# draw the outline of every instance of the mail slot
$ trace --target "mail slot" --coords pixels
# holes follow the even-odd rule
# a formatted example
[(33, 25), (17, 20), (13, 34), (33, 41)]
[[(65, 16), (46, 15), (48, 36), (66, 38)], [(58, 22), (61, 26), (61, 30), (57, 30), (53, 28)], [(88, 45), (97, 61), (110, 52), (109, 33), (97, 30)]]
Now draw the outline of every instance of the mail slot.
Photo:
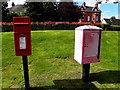
[(26, 16), (22, 17), (14, 17), (13, 20), (13, 25), (14, 37), (15, 51), (16, 56), (26, 56), (31, 55), (31, 29), (30, 18)]
[(75, 29), (75, 44), (74, 55), (74, 59), (81, 64), (86, 64), (100, 61), (100, 55), (101, 39), (101, 33), (102, 29), (96, 26), (86, 25), (78, 27)]

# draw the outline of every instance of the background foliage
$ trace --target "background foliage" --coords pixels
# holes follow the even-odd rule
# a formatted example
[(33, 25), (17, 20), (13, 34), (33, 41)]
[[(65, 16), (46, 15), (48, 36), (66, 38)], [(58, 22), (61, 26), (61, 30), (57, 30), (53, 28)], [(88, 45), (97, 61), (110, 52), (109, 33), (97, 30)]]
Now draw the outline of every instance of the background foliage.
[[(78, 21), (78, 20), (81, 16), (81, 14), (78, 9), (78, 6), (72, 1), (70, 2), (25, 2), (24, 7), (25, 9), (26, 7), (26, 11), (22, 13), (24, 14), (21, 14), (24, 16), (26, 15), (31, 17), (31, 21), (40, 21), (38, 22), (43, 21), (67, 21), (71, 22), (74, 21)], [(8, 4), (9, 3), (6, 2), (2, 3), (2, 11), (3, 21), (6, 22), (12, 22), (12, 18), (15, 16), (21, 16), (21, 15), (20, 13), (14, 12), (11, 13), (8, 9), (8, 7), (7, 9)]]

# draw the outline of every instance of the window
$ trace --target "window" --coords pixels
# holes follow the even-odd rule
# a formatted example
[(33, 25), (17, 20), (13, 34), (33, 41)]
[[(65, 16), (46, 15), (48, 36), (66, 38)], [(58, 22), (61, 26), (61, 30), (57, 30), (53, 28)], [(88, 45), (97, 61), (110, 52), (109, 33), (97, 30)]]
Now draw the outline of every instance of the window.
[(96, 8), (95, 11), (98, 11)]
[(96, 21), (98, 21), (98, 16), (96, 16)]
[(90, 21), (90, 17), (89, 15), (87, 21)]
[(82, 21), (84, 21), (84, 14), (82, 17)]

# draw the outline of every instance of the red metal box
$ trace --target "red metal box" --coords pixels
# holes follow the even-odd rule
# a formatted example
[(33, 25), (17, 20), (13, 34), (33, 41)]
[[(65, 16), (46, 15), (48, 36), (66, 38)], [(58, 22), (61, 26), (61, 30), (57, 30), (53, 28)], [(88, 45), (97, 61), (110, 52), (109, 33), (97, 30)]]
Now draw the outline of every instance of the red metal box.
[(13, 25), (14, 37), (15, 51), (16, 56), (26, 56), (31, 55), (31, 29), (30, 18), (28, 17), (14, 17), (13, 20)]

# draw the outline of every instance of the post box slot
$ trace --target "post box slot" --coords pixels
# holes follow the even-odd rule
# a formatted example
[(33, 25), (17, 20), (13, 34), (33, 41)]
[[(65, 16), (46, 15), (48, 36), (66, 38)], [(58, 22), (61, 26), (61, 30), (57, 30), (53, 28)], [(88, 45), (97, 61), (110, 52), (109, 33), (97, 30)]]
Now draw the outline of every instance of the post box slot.
[(25, 25), (29, 25), (29, 23), (14, 23), (14, 25), (18, 25), (21, 26)]

